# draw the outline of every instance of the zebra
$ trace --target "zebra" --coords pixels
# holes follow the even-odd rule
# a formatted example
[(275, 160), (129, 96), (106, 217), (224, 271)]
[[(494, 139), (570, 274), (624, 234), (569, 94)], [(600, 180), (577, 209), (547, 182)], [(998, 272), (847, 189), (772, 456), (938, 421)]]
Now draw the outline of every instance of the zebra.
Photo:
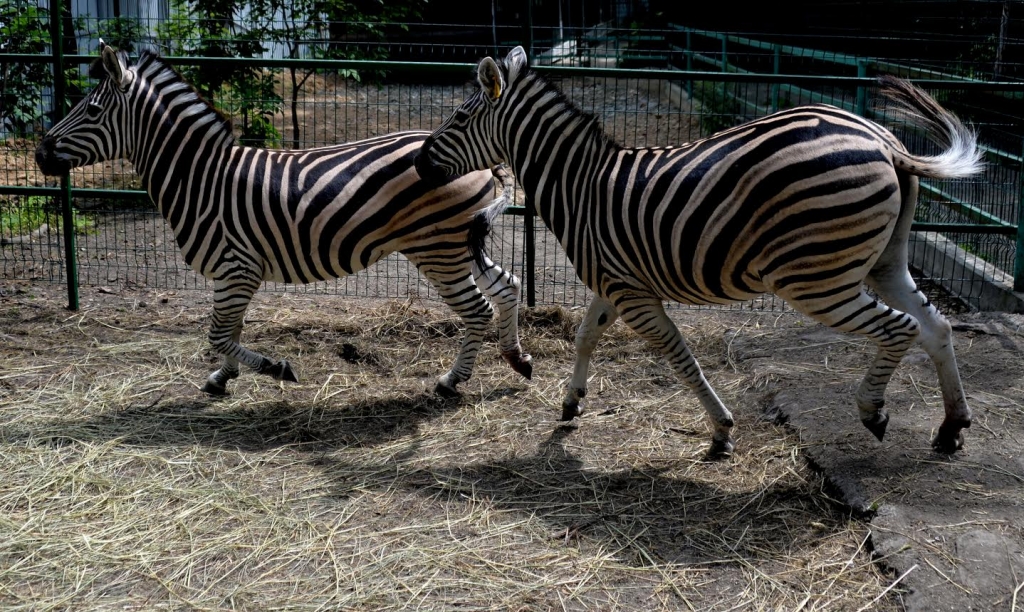
[(868, 120), (827, 104), (791, 108), (677, 147), (623, 148), (607, 136), (594, 116), (581, 112), (557, 88), (529, 69), (526, 53), (518, 46), (502, 60), (485, 57), (477, 66), (478, 88), (427, 139), (415, 164), (422, 177), (437, 179), (507, 161), (525, 191), (528, 203), (557, 237), (581, 280), (595, 294), (576, 335), (576, 361), (563, 403), (562, 421), (581, 415), (591, 355), (601, 335), (618, 317), (667, 358), (674, 371), (695, 391), (714, 428), (709, 457), (722, 458), (734, 452), (733, 417), (709, 384), (663, 304), (664, 299), (690, 305), (719, 305), (745, 301), (771, 291), (801, 313), (834, 329), (866, 336), (877, 345), (877, 353), (855, 396), (861, 422), (881, 441), (889, 418), (884, 406), (884, 390), (894, 370), (913, 342), (920, 342), (937, 369), (946, 415), (931, 443), (936, 452), (952, 453), (961, 448), (971, 419), (955, 359), (950, 324), (918, 289), (908, 270), (907, 244), (918, 193), (918, 177), (961, 178), (981, 172), (982, 164), (975, 133), (918, 88), (894, 77), (880, 77), (884, 95), (945, 150), (936, 156), (913, 156), (890, 131)]
[[(442, 300), (463, 320), (466, 329), (453, 368), (438, 379), (435, 390), (441, 396), (456, 396), (456, 384), (468, 380), (493, 313), (488, 297), (498, 309), (499, 348), (513, 370), (530, 379), (532, 371), (531, 357), (521, 349), (518, 334), (519, 279), (492, 261), (482, 246), (493, 218), (504, 210), (512, 180), (501, 170), (473, 172), (435, 184), (420, 181), (413, 160), (429, 132), (415, 131), (390, 134), (345, 144), (302, 150), (276, 150), (236, 145), (230, 121), (205, 100), (171, 65), (154, 52), (144, 51), (132, 66), (126, 53), (101, 43), (101, 53), (91, 69), (100, 83), (44, 136), (36, 151), (36, 163), (45, 175), (61, 175), (76, 167), (122, 158), (130, 160), (159, 212), (168, 221), (187, 265), (214, 283), (214, 302), (208, 338), (213, 349), (223, 357), (221, 367), (210, 374), (202, 390), (215, 396), (227, 393), (227, 382), (239, 376), (239, 363), (278, 380), (298, 382), (297, 376), (287, 360), (275, 361), (239, 343), (246, 309), (262, 282), (307, 283), (352, 275), (393, 252), (402, 253), (430, 281)], [(503, 179), (505, 191), (495, 200), (494, 176)]]

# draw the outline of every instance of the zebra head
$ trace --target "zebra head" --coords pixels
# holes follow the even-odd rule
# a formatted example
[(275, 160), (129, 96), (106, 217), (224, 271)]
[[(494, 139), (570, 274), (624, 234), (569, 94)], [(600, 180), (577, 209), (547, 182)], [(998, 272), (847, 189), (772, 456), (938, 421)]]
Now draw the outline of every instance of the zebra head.
[(464, 101), (425, 141), (416, 160), (417, 169), (422, 178), (433, 179), (487, 169), (509, 160), (509, 152), (499, 128), (501, 118), (514, 103), (516, 87), (520, 76), (526, 74), (528, 65), (527, 56), (522, 47), (516, 47), (500, 62), (486, 56), (479, 64), (477, 70), (478, 90)]
[(93, 65), (90, 75), (101, 78), (100, 83), (56, 125), (49, 130), (35, 151), (36, 163), (45, 175), (61, 175), (74, 168), (108, 160), (126, 157), (127, 153), (124, 135), (130, 91), (137, 75), (127, 64), (127, 53), (116, 50), (100, 41), (101, 56)]

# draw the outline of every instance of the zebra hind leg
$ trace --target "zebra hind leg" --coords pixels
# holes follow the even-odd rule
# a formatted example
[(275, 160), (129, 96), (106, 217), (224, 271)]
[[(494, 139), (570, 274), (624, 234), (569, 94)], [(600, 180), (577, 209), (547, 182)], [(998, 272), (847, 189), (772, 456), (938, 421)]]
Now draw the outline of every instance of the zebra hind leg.
[(583, 413), (580, 402), (586, 395), (589, 366), (592, 354), (603, 334), (619, 317), (618, 313), (609, 301), (595, 296), (590, 305), (578, 329), (575, 340), (576, 355), (573, 373), (562, 406), (562, 421), (569, 421)]
[(714, 430), (707, 458), (715, 460), (730, 457), (736, 445), (731, 434), (734, 423), (732, 415), (718, 397), (708, 382), (678, 329), (665, 312), (661, 301), (653, 298), (627, 298), (615, 300), (615, 307), (626, 324), (666, 357), (673, 369), (695, 393), (708, 415)]
[(848, 289), (822, 298), (820, 288), (814, 299), (802, 301), (785, 291), (777, 292), (799, 311), (836, 330), (862, 335), (872, 340), (877, 345), (877, 353), (868, 371), (858, 388), (855, 398), (862, 424), (881, 441), (884, 436), (890, 418), (884, 407), (884, 393), (891, 376), (905, 354), (915, 342), (920, 332), (920, 324), (914, 316), (892, 308), (874, 299), (863, 290), (863, 286), (859, 284)]
[(963, 429), (971, 427), (972, 415), (966, 400), (953, 349), (952, 330), (949, 323), (919, 290), (906, 267), (902, 266), (875, 270), (868, 276), (867, 281), (888, 304), (912, 315), (919, 323), (921, 330), (919, 339), (922, 347), (929, 356), (937, 371), (944, 407), (945, 417), (931, 443), (936, 452), (951, 454), (962, 448), (964, 442)]
[(459, 397), (457, 385), (471, 377), (476, 358), (493, 315), (493, 310), (474, 280), (468, 258), (460, 261), (454, 266), (451, 261), (425, 261), (413, 253), (405, 253), (406, 256), (432, 284), (441, 298), (462, 320), (466, 327), (458, 355), (451, 369), (439, 378), (435, 387), (435, 393), (440, 396), (450, 398)]
[(209, 376), (202, 390), (213, 395), (222, 395), (226, 393), (226, 383), (239, 375), (239, 363), (251, 368), (259, 373), (268, 375), (277, 380), (297, 382), (298, 379), (287, 360), (273, 361), (259, 353), (243, 347), (239, 342), (245, 312), (260, 282), (258, 279), (225, 279), (214, 281), (214, 307), (209, 335), (209, 340), (213, 349), (223, 356), (223, 366)]
[(532, 357), (521, 349), (518, 331), (518, 313), (521, 285), (519, 279), (511, 273), (502, 269), (485, 254), (481, 253), (481, 261), (474, 264), (475, 283), (497, 308), (499, 314), (498, 323), (499, 346), (503, 359), (518, 373), (527, 379), (532, 378)]

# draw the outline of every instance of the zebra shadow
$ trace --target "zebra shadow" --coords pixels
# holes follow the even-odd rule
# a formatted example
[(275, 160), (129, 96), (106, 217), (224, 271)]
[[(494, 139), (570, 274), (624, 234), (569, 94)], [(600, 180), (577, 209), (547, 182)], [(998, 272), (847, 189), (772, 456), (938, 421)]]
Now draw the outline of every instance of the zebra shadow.
[[(490, 458), (475, 462), (438, 462), (424, 466), (422, 461), (408, 461), (417, 455), (417, 428), (459, 409), (463, 402), (441, 399), (426, 392), (415, 395), (372, 398), (326, 409), (322, 403), (277, 400), (223, 410), (216, 401), (203, 398), (141, 406), (78, 418), (0, 426), (0, 441), (58, 447), (114, 441), (119, 445), (168, 449), (198, 446), (255, 452), (285, 447), (299, 451), (326, 478), (325, 503), (342, 502), (369, 490), (404, 491), (421, 498), (463, 505), (467, 500), (543, 523), (549, 530), (549, 540), (562, 546), (613, 552), (618, 562), (639, 567), (666, 564), (727, 564), (740, 568), (748, 559), (764, 557), (764, 550), (785, 550), (796, 543), (795, 538), (821, 537), (822, 533), (793, 532), (791, 508), (822, 523), (824, 529), (843, 530), (845, 508), (824, 508), (801, 487), (776, 484), (750, 490), (733, 490), (715, 485), (713, 478), (680, 476), (671, 460), (662, 467), (627, 468), (614, 470), (590, 468), (567, 446), (574, 431), (560, 426), (539, 441), (535, 452), (509, 458)], [(361, 457), (360, 452), (331, 455), (331, 449), (366, 448), (407, 440), (407, 448), (386, 461)], [(728, 465), (710, 464), (697, 469), (728, 473)], [(517, 388), (491, 390), (490, 398), (519, 392)]]
[[(459, 409), (463, 402), (460, 398), (446, 399), (424, 391), (415, 395), (374, 397), (356, 400), (344, 405), (327, 405), (323, 402), (274, 400), (222, 409), (220, 400), (205, 397), (112, 410), (79, 418), (14, 424), (0, 427), (0, 441), (10, 444), (24, 441), (54, 446), (82, 443), (100, 443), (112, 440), (127, 446), (166, 447), (199, 446), (256, 452), (287, 446), (311, 453), (320, 453), (347, 447), (369, 447), (387, 443), (416, 433), (421, 424)], [(486, 397), (497, 397), (517, 393), (517, 388), (492, 390)]]
[[(823, 535), (793, 529), (792, 521), (800, 519), (785, 510), (795, 509), (803, 516), (812, 516), (824, 532), (844, 530), (848, 514), (842, 505), (826, 508), (797, 486), (775, 484), (754, 490), (731, 491), (705, 479), (667, 474), (672, 467), (641, 469), (602, 470), (587, 467), (565, 444), (573, 431), (559, 426), (538, 445), (537, 453), (511, 459), (415, 468), (400, 456), (388, 464), (351, 462), (325, 457), (317, 461), (334, 483), (330, 495), (342, 500), (365, 493), (368, 482), (383, 491), (406, 490), (433, 501), (495, 508), (498, 516), (515, 515), (541, 521), (547, 526), (549, 540), (556, 546), (613, 552), (617, 562), (638, 567), (678, 564), (706, 564), (740, 566), (771, 551), (787, 550), (802, 540)], [(727, 466), (709, 464), (700, 469), (728, 470)]]

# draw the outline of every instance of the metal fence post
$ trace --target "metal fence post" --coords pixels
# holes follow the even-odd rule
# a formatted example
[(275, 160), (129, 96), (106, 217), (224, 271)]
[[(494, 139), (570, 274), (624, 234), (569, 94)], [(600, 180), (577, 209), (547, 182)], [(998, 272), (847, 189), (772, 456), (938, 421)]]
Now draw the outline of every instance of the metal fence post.
[[(687, 72), (691, 72), (693, 69), (692, 65), (693, 61), (693, 52), (691, 36), (691, 30), (687, 29), (685, 32), (685, 58), (686, 62), (685, 66)], [(689, 79), (685, 81), (685, 89), (688, 96), (692, 98), (693, 90), (693, 81)]]
[(525, 241), (524, 245), (525, 255), (524, 272), (526, 287), (526, 302), (528, 307), (534, 307), (536, 304), (536, 275), (535, 271), (536, 259), (535, 248), (536, 250), (535, 237), (535, 212), (531, 203), (527, 201), (524, 214), (524, 225)]
[[(524, 246), (525, 253), (524, 272), (524, 280), (526, 284), (526, 302), (528, 307), (534, 307), (536, 303), (535, 244), (535, 225), (534, 221), (535, 213), (531, 202), (527, 199), (524, 203), (524, 231), (525, 235)], [(533, 53), (533, 38), (532, 9), (528, 9), (530, 27), (528, 59), (531, 66), (534, 60)], [(528, 1), (528, 5), (533, 3)]]
[[(79, 298), (75, 231), (69, 175), (65, 173), (60, 179), (61, 187), (58, 198), (60, 202), (62, 216), (68, 299), (68, 309), (79, 310)], [(50, 14), (53, 78), (53, 123), (60, 122), (64, 118), (66, 94), (65, 90), (62, 21), (61, 17), (62, 3), (50, 0)]]
[(1014, 269), (1014, 291), (1024, 291), (1024, 146), (1022, 146), (1022, 159), (1019, 170), (1018, 177), (1018, 191), (1017, 228)]
[[(779, 110), (779, 104), (780, 84), (776, 82), (771, 85), (771, 111), (775, 112)], [(773, 74), (777, 75), (780, 74), (781, 54), (781, 47), (777, 44), (773, 44)]]
[[(856, 91), (856, 105), (855, 109), (857, 114), (861, 116), (866, 116), (867, 104), (867, 89), (862, 85), (858, 85)], [(863, 59), (857, 59), (857, 74), (858, 78), (865, 78), (867, 75), (867, 61)]]

